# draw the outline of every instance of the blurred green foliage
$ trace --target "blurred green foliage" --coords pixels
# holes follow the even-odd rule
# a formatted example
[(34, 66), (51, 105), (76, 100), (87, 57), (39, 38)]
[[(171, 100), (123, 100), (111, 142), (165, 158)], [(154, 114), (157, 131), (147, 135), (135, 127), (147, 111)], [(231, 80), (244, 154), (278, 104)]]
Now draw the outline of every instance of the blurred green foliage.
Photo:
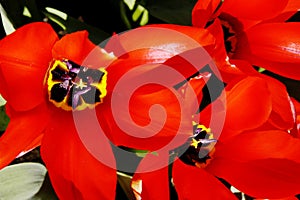
[(4, 106), (0, 106), (0, 135), (4, 132), (9, 122), (9, 118), (5, 112), (5, 108)]

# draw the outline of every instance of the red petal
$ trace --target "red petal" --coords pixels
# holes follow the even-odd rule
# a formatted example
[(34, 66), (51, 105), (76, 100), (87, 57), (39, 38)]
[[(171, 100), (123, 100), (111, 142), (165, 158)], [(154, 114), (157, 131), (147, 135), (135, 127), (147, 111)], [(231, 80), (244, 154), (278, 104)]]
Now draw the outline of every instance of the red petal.
[[(239, 131), (253, 129), (258, 127), (267, 121), (271, 112), (272, 108), (272, 103), (271, 96), (266, 83), (262, 78), (256, 77), (249, 77), (242, 80), (236, 84), (228, 84), (225, 89), (229, 90), (226, 94), (226, 106), (227, 104), (226, 113), (226, 117), (224, 127), (224, 129)], [(229, 137), (229, 135), (224, 136), (222, 138)]]
[(3, 79), (1, 79), (1, 85), (5, 86), (3, 95), (4, 97), (16, 111), (26, 111), (31, 109), (42, 103), (45, 99), (44, 94), (43, 80), (44, 82), (45, 71), (37, 68), (30, 67), (26, 65), (18, 63), (7, 62), (5, 63), (1, 63), (0, 74), (2, 74)]
[(204, 199), (202, 200), (219, 199), (237, 199), (231, 191), (227, 188), (215, 177), (210, 174), (204, 170), (196, 167), (187, 165), (182, 162), (178, 159), (173, 163), (173, 179), (176, 191), (180, 200), (186, 199), (193, 200)]
[[(112, 45), (109, 40), (107, 47), (111, 52), (116, 52), (116, 56), (121, 60), (108, 67), (111, 68), (119, 68), (117, 69), (109, 69), (115, 73), (121, 68), (125, 71), (144, 64), (151, 63), (164, 63), (164, 65), (171, 67), (176, 72), (186, 78), (191, 76), (200, 70), (207, 64), (213, 61), (207, 52), (211, 53), (214, 47), (215, 40), (211, 34), (207, 30), (199, 28), (167, 24), (162, 24), (160, 25), (149, 25), (123, 33), (118, 36), (117, 45), (115, 39), (112, 39)], [(122, 48), (120, 51), (120, 45)]]
[[(0, 45), (0, 75), (1, 85), (5, 86), (0, 90), (4, 90), (4, 97), (16, 111), (25, 111), (31, 109), (41, 103), (44, 99), (43, 86), (44, 77), (47, 69), (52, 58), (51, 55), (51, 50), (54, 44), (58, 39), (56, 34), (49, 24), (40, 22), (39, 22), (26, 25), (18, 29), (14, 32), (1, 40)], [(47, 39), (45, 39), (45, 35), (47, 35)]]
[(235, 57), (244, 59), (248, 59), (252, 64), (265, 68), (273, 72), (290, 78), (299, 79), (300, 75), (300, 70), (298, 66), (300, 62), (300, 58), (299, 54), (300, 48), (300, 38), (298, 32), (300, 28), (300, 23), (275, 23), (261, 24), (253, 27), (249, 29), (246, 33), (247, 37), (240, 37), (237, 50)]
[(283, 22), (287, 20), (295, 14), (296, 14), (300, 7), (300, 1), (296, 0), (289, 0), (287, 5), (280, 15), (279, 15), (272, 19), (266, 21), (263, 23), (270, 22)]
[(220, 146), (216, 147), (217, 149), (214, 155), (217, 157), (230, 158), (242, 162), (246, 162), (251, 160), (262, 159), (274, 158), (281, 159), (286, 159), (294, 161), (300, 163), (299, 153), (300, 149), (300, 140), (291, 136), (287, 133), (282, 131), (276, 130), (269, 131), (256, 131), (246, 132), (238, 135), (223, 143), (220, 143)]
[(277, 199), (295, 195), (300, 193), (300, 164), (286, 159), (269, 159), (255, 160), (247, 162), (239, 162), (226, 158), (217, 158), (219, 159), (214, 159), (208, 167), (208, 170), (217, 176), (226, 180), (227, 181), (239, 190), (253, 197), (260, 198), (275, 198)]
[[(26, 63), (28, 67), (32, 66), (37, 68), (44, 67), (44, 71), (48, 66), (48, 64), (51, 59), (51, 50), (54, 44), (58, 39), (56, 33), (48, 23), (39, 22), (35, 22), (23, 26), (11, 34), (2, 39), (0, 44), (1, 60), (2, 63), (3, 59), (12, 62), (17, 62)], [(47, 39), (44, 37), (47, 36)]]
[(215, 41), (211, 34), (206, 29), (187, 26), (178, 25), (172, 24), (152, 24), (137, 29), (133, 32), (125, 32), (131, 35), (137, 37), (133, 40), (138, 43), (132, 43), (132, 38), (126, 39), (127, 35), (128, 34), (120, 35), (125, 38), (120, 39), (122, 43), (126, 49), (126, 50), (130, 50), (144, 48), (151, 48), (164, 50), (176, 54), (193, 49), (199, 47), (199, 43), (203, 47), (209, 47), (215, 43)]
[(194, 105), (194, 102), (185, 102), (175, 89), (166, 88), (157, 84), (148, 84), (141, 86), (135, 91), (128, 86), (135, 86), (133, 85), (125, 86), (121, 85), (118, 89), (113, 92), (112, 96), (106, 96), (104, 103), (97, 107), (98, 117), (102, 127), (107, 135), (113, 142), (116, 145), (121, 145), (132, 148), (150, 150), (157, 150), (163, 147), (168, 151), (172, 148), (182, 144), (192, 133), (192, 128), (191, 124), (192, 116), (190, 103)]
[[(143, 49), (141, 50), (133, 51), (124, 55), (120, 57), (114, 62), (105, 69), (108, 71), (107, 88), (108, 92), (112, 92), (115, 86), (121, 82), (123, 86), (129, 85), (130, 87), (130, 83), (125, 82), (129, 81), (133, 84), (138, 84), (157, 83), (161, 82), (161, 84), (172, 87), (192, 75), (189, 73), (186, 75), (178, 72), (176, 67), (180, 67), (184, 66), (188, 68), (191, 67), (194, 72), (195, 68), (185, 61), (177, 59), (176, 60), (178, 63), (163, 64), (166, 60), (172, 57), (173, 55), (166, 51), (160, 50)], [(152, 56), (146, 56), (150, 54)], [(167, 74), (170, 76), (165, 76)], [(183, 73), (185, 73), (182, 69)]]
[(246, 1), (225, 0), (222, 8), (223, 10), (222, 11), (230, 14), (238, 18), (243, 18), (248, 19), (259, 20), (271, 18), (281, 13), (288, 3), (288, 0), (285, 0), (279, 1), (275, 3), (271, 0), (266, 0), (262, 1), (258, 0)]
[(245, 75), (242, 71), (233, 64), (231, 64), (231, 60), (229, 63), (229, 59), (224, 45), (224, 37), (221, 23), (219, 19), (215, 19), (213, 23), (207, 28), (210, 32), (216, 39), (216, 44), (215, 49), (212, 55), (217, 66), (217, 69), (213, 69), (215, 73), (218, 77), (220, 79), (224, 82), (227, 83), (234, 78), (235, 78), (240, 75)]
[(182, 93), (185, 102), (190, 105), (191, 108), (190, 113), (196, 113), (198, 110), (203, 97), (203, 95), (202, 90), (205, 85), (211, 76), (211, 73), (201, 73), (201, 74), (189, 80), (188, 82), (178, 89), (179, 92), (183, 92), (183, 95)]
[(300, 37), (297, 30), (300, 30), (300, 24), (295, 22), (296, 23), (275, 23), (261, 24), (253, 27), (246, 32), (252, 54), (270, 60), (278, 62), (300, 63), (300, 54), (299, 56), (300, 48)]
[[(241, 71), (239, 75), (248, 75), (257, 76), (261, 74), (253, 68), (253, 67), (248, 61), (244, 60), (234, 59), (230, 59), (230, 63), (232, 63), (232, 65), (233, 65)], [(237, 72), (236, 74), (238, 74)]]
[(25, 152), (36, 146), (32, 143), (39, 144), (38, 140), (39, 140), (48, 122), (48, 114), (46, 106), (43, 104), (34, 109), (24, 112), (15, 112), (10, 109), (10, 121), (7, 128), (3, 134), (0, 139), (0, 168), (2, 168), (10, 163), (14, 159), (22, 152)]
[(87, 31), (79, 31), (72, 33), (68, 34), (63, 37), (57, 42), (53, 48), (52, 54), (55, 59), (68, 59), (78, 64), (84, 64), (85, 66), (98, 68), (102, 67), (106, 67), (111, 61), (115, 59), (115, 57), (109, 54), (104, 50), (94, 44), (89, 40)]
[(204, 109), (200, 114), (200, 123), (211, 128), (216, 138), (220, 136), (219, 140), (226, 140), (229, 138), (246, 130), (257, 128), (264, 124), (269, 118), (272, 108), (272, 103), (271, 96), (266, 83), (262, 78), (256, 77), (248, 77), (241, 80), (237, 79), (238, 82), (232, 80), (225, 88), (227, 93), (222, 93), (215, 101)]
[[(286, 197), (278, 199), (277, 198), (275, 199), (267, 199), (270, 200), (298, 200), (298, 198), (294, 196), (289, 196), (291, 197)], [(254, 200), (265, 200), (263, 199), (257, 199), (257, 198)]]
[(91, 110), (73, 113), (75, 118), (72, 118), (72, 113), (57, 109), (52, 117), (52, 121), (48, 130), (45, 134), (42, 142), (41, 149), (42, 157), (48, 169), (51, 181), (59, 199), (115, 199), (116, 179), (117, 179), (115, 162), (111, 147), (105, 137), (95, 128)]
[(275, 79), (271, 78), (272, 77), (262, 75), (262, 77), (266, 80), (267, 80), (268, 87), (271, 93), (272, 99), (272, 112), (269, 119), (271, 124), (280, 129), (285, 130), (291, 130), (295, 122), (294, 117), (294, 111), (292, 106), (291, 108), (291, 101), (285, 85)]
[(162, 155), (154, 155), (150, 153), (145, 156), (142, 160), (137, 169), (139, 173), (135, 173), (132, 180), (131, 186), (133, 189), (136, 196), (140, 197), (144, 200), (159, 199), (169, 199), (169, 187), (168, 168), (169, 156), (168, 154)]
[(296, 99), (292, 98), (291, 99), (295, 108), (296, 114), (295, 112), (295, 116), (296, 124), (295, 122), (294, 127), (291, 132), (292, 135), (298, 138), (300, 138), (300, 104)]
[(250, 59), (253, 65), (259, 66), (268, 70), (272, 72), (291, 79), (300, 80), (300, 69), (298, 66), (300, 65), (297, 63), (292, 63), (284, 62), (284, 60), (281, 61), (283, 62), (276, 62), (269, 60), (265, 59), (261, 57), (256, 56), (252, 56), (251, 59)]
[(197, 1), (197, 2), (193, 8), (192, 13), (192, 22), (193, 26), (198, 27), (204, 28), (206, 24), (209, 20), (211, 15), (212, 15), (211, 1), (207, 0), (208, 1)]
[(193, 8), (192, 13), (192, 22), (193, 26), (198, 27), (204, 28), (207, 23), (212, 19), (213, 15), (217, 15), (214, 13), (218, 10), (216, 10), (221, 2), (220, 0), (199, 0), (197, 2)]

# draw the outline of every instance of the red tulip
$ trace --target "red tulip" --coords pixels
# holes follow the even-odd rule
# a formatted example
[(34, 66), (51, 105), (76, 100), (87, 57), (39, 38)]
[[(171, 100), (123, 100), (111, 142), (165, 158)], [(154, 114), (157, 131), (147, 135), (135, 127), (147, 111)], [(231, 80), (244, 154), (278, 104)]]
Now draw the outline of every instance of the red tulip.
[[(11, 120), (7, 129), (0, 139), (0, 167), (2, 168), (8, 164), (21, 153), (28, 151), (41, 144), (41, 153), (55, 190), (60, 199), (114, 199), (116, 184), (116, 165), (109, 139), (115, 144), (138, 149), (154, 150), (165, 145), (179, 133), (184, 140), (192, 134), (190, 126), (192, 115), (196, 109), (198, 98), (191, 87), (187, 87), (186, 94), (176, 90), (173, 86), (194, 75), (203, 65), (195, 67), (190, 64), (179, 55), (195, 47), (201, 46), (201, 40), (204, 47), (211, 48), (214, 44), (214, 39), (206, 30), (187, 27), (181, 31), (180, 27), (160, 28), (182, 35), (177, 39), (172, 38), (173, 46), (168, 46), (169, 40), (162, 39), (162, 34), (158, 39), (149, 40), (145, 47), (134, 50), (134, 45), (125, 37), (120, 36), (121, 47), (115, 47), (114, 38), (109, 41), (107, 48), (115, 51), (119, 58), (92, 43), (89, 39), (87, 31), (80, 31), (66, 35), (59, 39), (55, 32), (48, 23), (36, 22), (22, 27), (0, 41), (0, 93), (7, 101), (6, 108)], [(132, 84), (147, 79), (153, 75), (158, 80), (163, 80), (162, 85), (151, 81), (131, 91)], [(153, 32), (140, 28), (144, 35), (136, 34), (137, 40), (146, 37), (153, 37)], [(158, 109), (148, 115), (149, 110), (154, 103), (163, 106), (164, 110)], [(199, 91), (204, 86), (206, 77), (199, 77), (202, 82), (196, 84)], [(163, 127), (159, 127), (162, 120), (161, 114), (165, 115)], [(182, 140), (178, 140), (171, 148), (182, 144)], [(151, 123), (155, 125), (148, 129), (142, 127)], [(168, 73), (170, 70), (178, 72), (179, 76)], [(163, 65), (168, 65), (169, 71), (164, 71)], [(187, 41), (184, 39), (196, 36), (194, 40)], [(123, 104), (126, 97), (130, 104)], [(127, 130), (132, 130), (132, 135), (128, 134)], [(190, 46), (191, 41), (194, 46)], [(144, 130), (139, 132), (135, 130)]]
[[(219, 47), (219, 54), (222, 54), (223, 64), (217, 64), (220, 68), (228, 73), (232, 72), (233, 66), (225, 62), (228, 54), (230, 60), (242, 59), (249, 62), (250, 64), (261, 67), (283, 76), (294, 79), (299, 80), (300, 74), (298, 67), (300, 58), (299, 53), (300, 45), (298, 31), (300, 27), (298, 22), (289, 23), (285, 22), (299, 9), (300, 5), (299, 1), (293, 0), (286, 0), (278, 2), (264, 1), (238, 2), (229, 0), (224, 2), (211, 0), (206, 1), (199, 1), (195, 6), (192, 13), (193, 25), (203, 27), (210, 21), (215, 23), (207, 27), (211, 32), (223, 45)], [(222, 25), (226, 30), (225, 40), (227, 48), (227, 54), (224, 47), (223, 36), (215, 36), (221, 34), (221, 25), (219, 19), (222, 21)], [(202, 17), (198, 14), (203, 12), (208, 13), (210, 17)], [(219, 30), (216, 30), (216, 25)], [(206, 19), (208, 21), (202, 21)]]
[[(299, 194), (299, 176), (300, 162), (298, 154), (300, 147), (300, 140), (290, 135), (286, 129), (280, 126), (287, 119), (292, 121), (288, 124), (293, 124), (292, 107), (288, 118), (283, 116), (277, 124), (266, 129), (265, 123), (274, 118), (274, 114), (284, 112), (289, 104), (289, 98), (287, 94), (281, 91), (282, 84), (258, 77), (249, 77), (227, 85), (225, 94), (211, 104), (217, 107), (218, 113), (211, 113), (210, 105), (200, 112), (200, 123), (206, 126), (197, 126), (194, 139), (189, 141), (190, 145), (186, 151), (179, 154), (179, 158), (173, 164), (171, 177), (179, 199), (237, 199), (230, 190), (221, 183), (220, 178), (224, 180), (246, 194), (258, 198), (284, 198)], [(161, 198), (169, 198), (168, 165), (156, 170), (135, 174), (131, 186), (135, 190), (136, 196), (140, 196), (144, 199)], [(146, 169), (156, 163), (163, 164), (163, 160), (168, 160), (170, 155), (158, 155), (148, 154), (141, 162), (138, 169)], [(222, 130), (218, 129), (220, 120), (210, 121), (211, 115), (222, 116), (222, 112), (226, 114)], [(150, 187), (154, 180), (163, 184), (158, 187)], [(222, 106), (224, 99), (226, 97), (226, 107)], [(281, 111), (279, 104), (284, 105)], [(210, 129), (202, 128), (209, 125)]]

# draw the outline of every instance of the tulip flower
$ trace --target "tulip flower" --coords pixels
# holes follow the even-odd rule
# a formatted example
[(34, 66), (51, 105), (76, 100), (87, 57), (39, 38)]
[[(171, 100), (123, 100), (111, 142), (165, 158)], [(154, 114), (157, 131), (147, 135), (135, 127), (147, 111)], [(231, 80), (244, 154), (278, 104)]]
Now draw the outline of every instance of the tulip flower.
[[(283, 76), (294, 79), (299, 80), (300, 74), (298, 66), (299, 64), (299, 38), (298, 31), (300, 27), (299, 22), (286, 22), (292, 15), (296, 13), (300, 6), (299, 1), (291, 0), (287, 0), (276, 3), (269, 1), (257, 1), (245, 2), (210, 0), (208, 1), (198, 1), (195, 6), (192, 13), (193, 25), (197, 27), (205, 27), (209, 29), (223, 46), (219, 46), (219, 54), (223, 54), (223, 63), (227, 58), (227, 54), (234, 63), (234, 60), (244, 60), (255, 66), (261, 67)], [(240, 74), (242, 73), (232, 65), (227, 63), (227, 67), (223, 64), (221, 68), (231, 73)], [(224, 31), (224, 36), (222, 32), (221, 24)], [(207, 22), (211, 24), (206, 26)]]
[[(232, 192), (223, 184), (222, 179), (246, 194), (256, 198), (272, 198), (277, 199), (290, 197), (299, 194), (299, 161), (300, 140), (292, 136), (282, 127), (278, 126), (287, 119), (276, 119), (283, 121), (276, 126), (265, 126), (269, 121), (274, 119), (274, 114), (280, 111), (279, 101), (291, 110), (289, 119), (293, 126), (292, 108), (289, 102), (289, 97), (283, 92), (276, 92), (275, 87), (279, 90), (282, 85), (276, 81), (271, 83), (275, 86), (270, 87), (268, 81), (260, 77), (254, 77), (250, 76), (237, 82), (232, 82), (225, 87), (225, 94), (211, 104), (219, 105), (226, 97), (226, 107), (218, 106), (219, 110), (216, 116), (221, 116), (222, 112), (226, 114), (223, 128), (218, 133), (219, 120), (210, 121), (210, 105), (200, 112), (199, 123), (194, 124), (194, 136), (187, 141), (188, 149), (180, 153), (180, 148), (174, 150), (173, 154), (178, 155), (171, 168), (165, 167), (144, 173), (138, 173), (133, 176), (132, 187), (137, 197), (142, 199), (163, 198), (169, 198), (169, 178), (175, 188), (179, 199), (236, 199)], [(168, 162), (169, 155), (163, 155), (148, 154), (141, 162), (138, 169), (147, 169), (155, 163)], [(153, 181), (160, 182), (160, 186), (153, 186)], [(172, 176), (167, 175), (172, 168)], [(283, 113), (287, 108), (282, 108)]]
[[(123, 47), (115, 47), (114, 38), (107, 45), (107, 49), (115, 50), (118, 57), (95, 45), (89, 40), (87, 31), (78, 31), (59, 38), (49, 24), (42, 22), (37, 22), (23, 26), (0, 41), (0, 93), (7, 101), (6, 110), (11, 119), (5, 132), (0, 139), (0, 167), (2, 168), (8, 164), (16, 157), (40, 145), (42, 158), (45, 163), (55, 190), (60, 199), (114, 199), (117, 179), (115, 159), (111, 146), (111, 142), (117, 146), (123, 146), (131, 148), (152, 150), (165, 145), (176, 135), (180, 127), (180, 135), (184, 138), (189, 137), (192, 133), (190, 126), (192, 116), (189, 111), (193, 106), (197, 105), (197, 97), (193, 98), (190, 90), (189, 98), (183, 99), (181, 92), (176, 90), (174, 86), (193, 75), (204, 66), (193, 67), (177, 55), (191, 49), (190, 43), (183, 40), (173, 40), (173, 45), (168, 46), (169, 42), (159, 38), (150, 41), (145, 48), (125, 51), (133, 42), (128, 42), (128, 38), (119, 38)], [(164, 86), (151, 82), (141, 86), (132, 93), (127, 92), (134, 80), (143, 80), (160, 72), (163, 63), (167, 63), (176, 71), (182, 72), (183, 76), (165, 77), (166, 82)], [(125, 124), (126, 128), (133, 130), (137, 125), (144, 126), (152, 120), (155, 126), (161, 121), (160, 113), (154, 112), (155, 118), (145, 115), (153, 104), (159, 104), (164, 107), (166, 116), (165, 126), (159, 131), (150, 128), (138, 133), (140, 137), (128, 134), (118, 123)], [(209, 47), (214, 45), (214, 38), (204, 29), (188, 27), (182, 29), (181, 36), (195, 38), (192, 43)], [(127, 107), (122, 107), (124, 98), (130, 96), (130, 100), (128, 105), (130, 115), (126, 116)], [(141, 35), (137, 34), (140, 39), (150, 33), (141, 28)], [(125, 76), (125, 81), (118, 90), (118, 81)], [(125, 75), (135, 69), (134, 73), (128, 74), (132, 77), (126, 79)], [(172, 30), (179, 31), (178, 27), (174, 25)], [(183, 140), (178, 140), (175, 146), (181, 144)], [(102, 130), (96, 129), (99, 124)]]

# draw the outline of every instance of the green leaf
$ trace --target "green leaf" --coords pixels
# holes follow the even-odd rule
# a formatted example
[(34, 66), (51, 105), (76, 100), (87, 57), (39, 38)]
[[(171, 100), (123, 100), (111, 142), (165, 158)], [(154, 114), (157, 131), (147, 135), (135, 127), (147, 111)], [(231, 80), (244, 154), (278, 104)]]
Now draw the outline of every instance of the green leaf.
[(194, 6), (197, 1), (198, 0), (165, 0), (161, 1), (157, 0), (148, 0), (146, 1), (141, 1), (141, 3), (149, 12), (149, 14), (167, 23), (183, 25), (191, 25), (191, 13)]
[(26, 23), (26, 18), (23, 14), (25, 3), (25, 1), (13, 0), (1, 0), (1, 4), (6, 12), (6, 14), (8, 18), (11, 22), (13, 24), (14, 28), (17, 28), (21, 26)]
[(41, 21), (43, 20), (43, 16), (42, 16), (43, 14), (39, 9), (37, 4), (35, 0), (27, 0), (25, 4), (25, 5), (29, 12), (31, 16), (31, 20), (34, 21)]
[(36, 163), (26, 162), (28, 163), (22, 163), (8, 166), (0, 170), (0, 199), (14, 200), (27, 199), (39, 199), (34, 196), (39, 192), (39, 191), (43, 183), (47, 170), (42, 164)]
[(34, 197), (34, 199), (41, 200), (58, 200), (58, 197), (57, 197), (53, 188), (51, 184), (50, 179), (48, 173), (46, 173), (44, 181), (39, 191)]
[(55, 14), (51, 13), (47, 11), (44, 11), (44, 14), (51, 20), (59, 25), (64, 29), (66, 33), (70, 33), (75, 32), (81, 30), (87, 30), (89, 33), (89, 39), (95, 44), (99, 44), (111, 36), (111, 35), (102, 30), (95, 27), (89, 25), (74, 18), (68, 15), (66, 20), (59, 16)]
[(42, 21), (43, 19), (42, 13), (39, 9), (37, 4), (35, 0), (22, 0), (24, 1), (16, 0), (0, 0), (1, 4), (6, 12), (6, 14), (8, 18), (11, 22), (13, 24), (14, 28), (18, 28), (28, 23), (38, 21)]
[[(0, 106), (0, 132), (6, 131), (5, 130), (9, 122), (9, 118), (6, 113), (5, 111), (5, 107), (4, 106)], [(1, 132), (0, 134), (1, 136)]]

